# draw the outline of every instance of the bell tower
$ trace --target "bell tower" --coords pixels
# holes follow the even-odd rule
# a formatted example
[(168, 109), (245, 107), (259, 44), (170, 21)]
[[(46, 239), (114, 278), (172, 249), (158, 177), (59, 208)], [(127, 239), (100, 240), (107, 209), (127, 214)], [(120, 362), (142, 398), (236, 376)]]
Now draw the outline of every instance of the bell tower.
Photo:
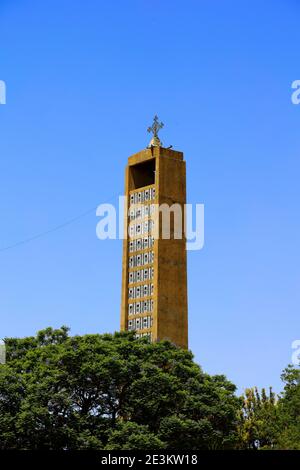
[[(168, 339), (179, 347), (188, 348), (187, 280), (186, 241), (184, 233), (186, 194), (186, 168), (183, 153), (168, 148), (164, 148), (158, 136), (158, 132), (163, 126), (155, 115), (153, 125), (147, 129), (153, 136), (148, 147), (129, 157), (125, 172), (125, 186), (126, 206), (125, 210), (122, 275), (121, 324), (121, 330), (134, 330), (137, 337), (147, 336), (153, 341)], [(169, 230), (165, 230), (164, 214), (168, 216)]]

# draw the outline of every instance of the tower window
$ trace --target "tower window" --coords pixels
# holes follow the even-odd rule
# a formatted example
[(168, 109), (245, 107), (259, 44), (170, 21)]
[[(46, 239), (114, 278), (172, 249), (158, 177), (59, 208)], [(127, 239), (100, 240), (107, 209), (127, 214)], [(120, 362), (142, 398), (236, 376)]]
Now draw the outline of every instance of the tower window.
[[(137, 189), (154, 184), (155, 182), (155, 157), (144, 162), (134, 165), (130, 166), (130, 173), (131, 189)], [(141, 201), (142, 199), (142, 193), (141, 195)]]

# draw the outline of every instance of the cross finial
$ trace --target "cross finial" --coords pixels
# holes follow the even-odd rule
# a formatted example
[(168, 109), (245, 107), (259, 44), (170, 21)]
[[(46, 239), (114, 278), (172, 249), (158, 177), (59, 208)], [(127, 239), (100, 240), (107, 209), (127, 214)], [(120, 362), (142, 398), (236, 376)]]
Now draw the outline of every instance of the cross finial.
[(162, 144), (159, 139), (158, 134), (159, 130), (163, 128), (164, 126), (165, 125), (161, 122), (159, 122), (157, 114), (156, 116), (155, 114), (152, 126), (148, 127), (147, 131), (150, 133), (151, 131), (153, 134), (153, 136), (150, 142), (149, 146), (161, 146)]

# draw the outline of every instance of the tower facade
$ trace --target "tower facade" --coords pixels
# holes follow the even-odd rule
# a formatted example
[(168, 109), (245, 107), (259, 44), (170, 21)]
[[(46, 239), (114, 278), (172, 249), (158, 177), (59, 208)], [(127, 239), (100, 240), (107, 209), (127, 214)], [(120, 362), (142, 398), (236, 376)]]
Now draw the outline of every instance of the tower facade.
[[(121, 330), (135, 330), (137, 337), (148, 336), (153, 341), (167, 339), (184, 349), (188, 347), (187, 283), (186, 240), (184, 234), (184, 209), (186, 201), (186, 169), (183, 153), (162, 147), (155, 131), (149, 147), (129, 157), (125, 173), (125, 199), (126, 203), (124, 227), (125, 233), (123, 248), (121, 316)], [(165, 230), (164, 217), (169, 218), (169, 230)], [(181, 209), (175, 218), (173, 208)]]

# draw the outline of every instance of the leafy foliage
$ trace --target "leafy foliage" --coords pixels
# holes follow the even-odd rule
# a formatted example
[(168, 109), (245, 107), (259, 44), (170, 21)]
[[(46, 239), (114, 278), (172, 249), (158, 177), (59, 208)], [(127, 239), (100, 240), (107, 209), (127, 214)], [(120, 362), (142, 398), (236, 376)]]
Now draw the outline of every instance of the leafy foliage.
[(151, 344), (144, 339), (136, 340), (132, 333), (120, 333), (69, 337), (67, 327), (56, 330), (49, 328), (38, 333), (36, 337), (20, 339), (7, 339), (7, 364), (0, 367), (0, 449), (215, 449), (235, 447), (237, 439), (237, 419), (240, 402), (234, 393), (236, 388), (223, 376), (212, 377), (205, 373), (194, 363), (191, 352), (181, 349), (166, 341)]
[(274, 448), (279, 430), (278, 415), (278, 409), (275, 395), (270, 387), (269, 394), (267, 394), (264, 388), (260, 393), (256, 387), (251, 389), (246, 389), (241, 412), (240, 438), (242, 447), (250, 449), (265, 448)]
[(284, 391), (281, 396), (276, 398), (271, 388), (268, 395), (267, 395), (264, 389), (260, 393), (257, 388), (251, 389), (247, 389), (243, 398), (243, 405), (240, 414), (240, 422), (239, 431), (240, 445), (242, 448), (255, 449), (273, 449), (300, 450), (300, 369), (290, 366), (282, 373), (282, 379), (285, 383)]
[(300, 450), (300, 369), (290, 366), (282, 373), (282, 379), (285, 383), (283, 395), (279, 403), (281, 416), (281, 431), (278, 437), (277, 447), (280, 449), (285, 449)]
[(35, 337), (6, 339), (7, 364), (0, 366), (0, 449), (77, 449), (138, 450), (177, 449), (188, 450), (237, 448), (250, 449), (300, 449), (300, 369), (289, 366), (281, 376), (286, 385), (281, 397), (276, 397), (272, 390), (259, 392), (257, 388), (247, 389), (244, 396), (238, 399), (235, 394), (235, 386), (222, 375), (212, 376), (205, 374), (193, 360), (191, 352), (179, 348), (167, 341), (150, 344), (146, 339), (135, 340), (133, 333), (121, 333), (69, 337), (67, 326), (56, 330), (49, 328), (39, 332)]

